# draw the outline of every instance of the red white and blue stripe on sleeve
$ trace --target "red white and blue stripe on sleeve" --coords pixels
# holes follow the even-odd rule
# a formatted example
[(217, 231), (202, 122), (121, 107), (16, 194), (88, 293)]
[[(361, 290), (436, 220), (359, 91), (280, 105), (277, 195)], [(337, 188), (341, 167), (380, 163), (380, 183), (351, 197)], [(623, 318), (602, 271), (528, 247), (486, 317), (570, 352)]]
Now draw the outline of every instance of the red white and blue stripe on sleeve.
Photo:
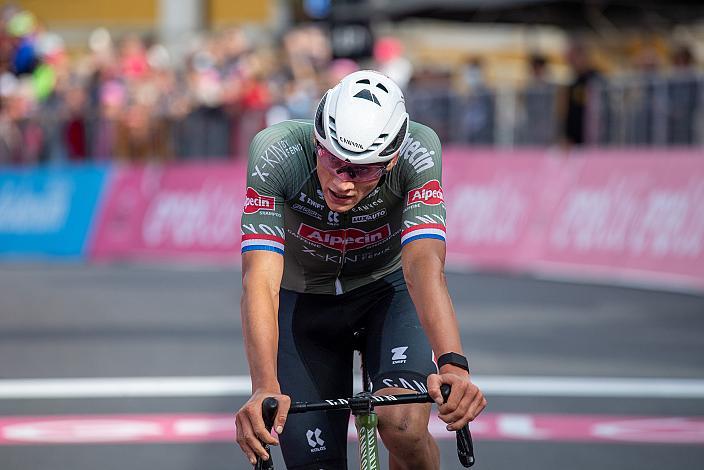
[(284, 239), (278, 236), (263, 234), (248, 234), (242, 236), (241, 251), (243, 253), (256, 250), (272, 251), (284, 255)]
[(417, 239), (428, 238), (438, 239), (444, 241), (446, 240), (446, 230), (444, 225), (440, 224), (419, 224), (407, 228), (402, 231), (401, 238), (401, 245), (403, 246), (408, 243)]

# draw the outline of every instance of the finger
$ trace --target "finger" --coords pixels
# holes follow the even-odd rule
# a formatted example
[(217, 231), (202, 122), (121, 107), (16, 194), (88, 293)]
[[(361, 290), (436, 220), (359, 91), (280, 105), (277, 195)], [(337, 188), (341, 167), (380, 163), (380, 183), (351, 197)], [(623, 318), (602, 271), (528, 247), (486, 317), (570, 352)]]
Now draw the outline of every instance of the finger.
[(255, 415), (257, 419), (252, 419), (252, 416), (250, 414), (250, 419), (252, 426), (252, 430), (254, 435), (261, 443), (273, 445), (277, 445), (280, 443), (278, 441), (265, 426), (262, 417)]
[(448, 426), (448, 430), (455, 431), (460, 429), (470, 422), (473, 421), (486, 406), (486, 401), (481, 392), (478, 392), (468, 405), (464, 415), (454, 420), (450, 426)]
[(277, 434), (281, 434), (283, 431), (291, 404), (291, 400), (289, 396), (284, 395), (277, 397), (279, 405), (276, 417), (274, 423), (274, 427)]
[(268, 453), (257, 436), (253, 433), (245, 434), (244, 438), (246, 442), (252, 450), (256, 455), (264, 460), (268, 460)]
[(477, 394), (477, 395), (470, 405), (468, 409), (467, 416), (469, 417), (469, 421), (472, 421), (483, 411), (486, 406), (487, 402), (485, 398), (481, 392)]
[(442, 421), (451, 425), (457, 422), (465, 417), (469, 408), (471, 404), (471, 401), (466, 399), (461, 401), (456, 409), (449, 413), (441, 415), (439, 415)]
[(261, 413), (261, 406), (251, 404), (246, 406), (240, 414), (242, 429), (243, 439), (253, 452), (264, 459), (268, 458), (268, 454), (263, 444), (278, 444), (278, 441), (274, 438), (265, 429)]
[(427, 379), (427, 384), (428, 394), (434, 401), (440, 407), (443, 403), (443, 398), (440, 389), (442, 382), (440, 375), (436, 374), (430, 374)]
[(439, 413), (443, 415), (449, 415), (456, 410), (465, 394), (469, 384), (464, 380), (459, 377), (449, 374), (443, 378), (445, 378), (445, 383), (449, 383), (452, 387), (450, 395), (446, 403), (439, 407)]
[(256, 455), (250, 446), (247, 441), (247, 436), (251, 435), (251, 431), (245, 431), (247, 425), (238, 413), (236, 420), (236, 440), (245, 455), (252, 465), (256, 465)]

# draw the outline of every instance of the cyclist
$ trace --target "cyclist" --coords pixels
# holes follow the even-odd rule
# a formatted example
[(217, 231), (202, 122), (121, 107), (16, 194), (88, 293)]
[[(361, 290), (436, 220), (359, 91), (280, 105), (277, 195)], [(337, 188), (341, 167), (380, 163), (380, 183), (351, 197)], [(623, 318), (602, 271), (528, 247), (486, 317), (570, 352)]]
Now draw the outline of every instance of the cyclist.
[[(286, 419), (291, 400), (310, 401), (352, 395), (353, 350), (361, 350), (368, 384), (374, 394), (426, 392), (441, 405), (440, 384), (453, 386), (448, 402), (439, 406), (439, 417), (456, 431), (475, 418), (487, 406), (483, 394), (471, 381), (444, 275), (445, 245), (445, 209), (441, 184), (441, 151), (438, 137), (430, 128), (409, 120), (401, 90), (391, 79), (371, 70), (349, 74), (323, 96), (312, 121), (285, 121), (259, 132), (250, 146), (246, 198), (242, 219), (243, 292), (241, 306), (244, 339), (252, 382), (253, 395), (236, 415), (237, 441), (250, 461), (267, 454), (260, 442), (280, 445), (288, 469), (346, 469), (346, 436), (349, 413), (344, 411), (306, 413)], [(390, 469), (439, 469), (439, 449), (428, 431), (430, 404), (379, 408), (379, 433), (389, 452)], [(261, 416), (261, 402), (270, 395), (281, 403), (273, 425), (279, 439), (266, 432)], [(362, 345), (357, 339), (362, 331), (364, 339)]]

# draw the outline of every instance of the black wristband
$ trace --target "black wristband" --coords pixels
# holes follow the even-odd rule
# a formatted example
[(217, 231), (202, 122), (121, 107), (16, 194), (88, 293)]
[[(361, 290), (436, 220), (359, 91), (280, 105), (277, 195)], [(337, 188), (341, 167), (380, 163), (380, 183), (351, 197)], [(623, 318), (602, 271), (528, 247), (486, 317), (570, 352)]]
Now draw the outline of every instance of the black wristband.
[(438, 357), (437, 362), (438, 369), (440, 369), (442, 366), (450, 364), (463, 369), (469, 372), (469, 368), (468, 361), (466, 357), (460, 354), (453, 352), (448, 352)]

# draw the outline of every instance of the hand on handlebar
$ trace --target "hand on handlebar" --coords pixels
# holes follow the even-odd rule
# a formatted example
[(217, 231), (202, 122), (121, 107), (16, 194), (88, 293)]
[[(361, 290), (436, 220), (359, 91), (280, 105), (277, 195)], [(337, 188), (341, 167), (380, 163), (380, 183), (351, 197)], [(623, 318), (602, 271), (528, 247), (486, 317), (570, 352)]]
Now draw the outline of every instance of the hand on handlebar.
[[(471, 382), (469, 376), (465, 371), (464, 375), (452, 373), (432, 374), (427, 378), (428, 392), (431, 397), (438, 404), (439, 418), (447, 424), (447, 431), (459, 431), (469, 422), (474, 420), (486, 406), (487, 402), (481, 390)], [(445, 403), (440, 390), (441, 384), (447, 384), (451, 386), (451, 393)]]
[(283, 430), (291, 401), (289, 397), (276, 391), (257, 390), (236, 414), (237, 442), (249, 460), (254, 465), (258, 456), (264, 460), (268, 459), (268, 453), (263, 444), (279, 445), (278, 439), (272, 435), (265, 425), (262, 415), (262, 402), (268, 397), (274, 397), (278, 402), (278, 408), (274, 422), (274, 429), (279, 435)]

